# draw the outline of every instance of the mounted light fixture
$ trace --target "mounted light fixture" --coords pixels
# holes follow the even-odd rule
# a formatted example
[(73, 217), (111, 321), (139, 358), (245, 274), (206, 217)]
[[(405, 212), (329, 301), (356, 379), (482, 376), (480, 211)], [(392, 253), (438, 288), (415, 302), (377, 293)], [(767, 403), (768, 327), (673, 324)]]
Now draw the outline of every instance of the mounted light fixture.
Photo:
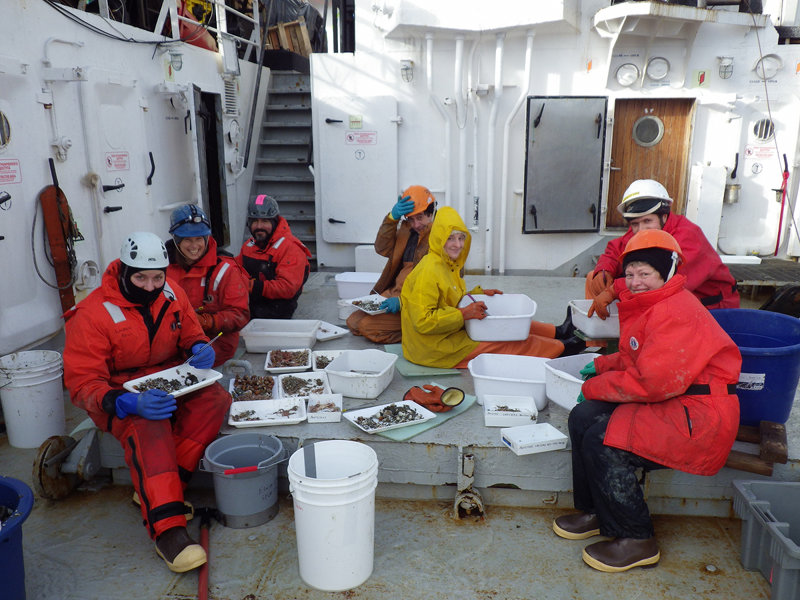
[(734, 60), (733, 57), (727, 56), (718, 56), (717, 58), (719, 65), (719, 71), (718, 71), (720, 79), (729, 79), (732, 77)]
[(400, 71), (401, 77), (403, 81), (409, 83), (413, 80), (414, 72), (414, 64), (413, 60), (405, 59), (400, 61), (401, 66)]
[(176, 51), (171, 49), (169, 52), (170, 59), (170, 63), (174, 71), (181, 71), (183, 64), (183, 57), (182, 53)]
[(616, 81), (619, 85), (625, 87), (629, 87), (639, 79), (640, 71), (638, 67), (632, 63), (625, 63), (618, 67), (615, 74)]

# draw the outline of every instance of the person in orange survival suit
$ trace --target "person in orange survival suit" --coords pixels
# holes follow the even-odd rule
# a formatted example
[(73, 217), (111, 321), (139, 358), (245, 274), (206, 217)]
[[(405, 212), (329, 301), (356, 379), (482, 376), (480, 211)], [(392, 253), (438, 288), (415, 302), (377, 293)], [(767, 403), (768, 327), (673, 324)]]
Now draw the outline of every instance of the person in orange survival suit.
[(599, 571), (614, 572), (655, 565), (661, 559), (650, 515), (638, 478), (638, 470), (670, 468), (697, 475), (712, 476), (724, 466), (736, 436), (739, 423), (739, 405), (735, 392), (741, 366), (741, 351), (697, 298), (684, 287), (686, 277), (674, 271), (683, 254), (676, 240), (663, 230), (645, 230), (633, 235), (621, 257), (625, 275), (614, 282), (619, 298), (620, 337), (618, 353), (597, 357), (580, 371), (585, 381), (568, 421), (572, 452), (573, 501), (578, 512), (557, 517), (552, 525), (555, 533), (564, 539), (581, 540), (598, 535), (610, 538), (584, 547), (583, 561)]
[(672, 235), (680, 245), (686, 260), (680, 271), (686, 278), (685, 288), (693, 293), (707, 309), (739, 307), (739, 297), (735, 280), (700, 228), (685, 217), (671, 213), (672, 200), (663, 185), (653, 180), (636, 180), (627, 188), (617, 209), (631, 226), (622, 237), (610, 240), (603, 255), (599, 258), (596, 266), (586, 279), (586, 298), (594, 300), (588, 316), (596, 313), (602, 320), (608, 317), (607, 306), (615, 299), (613, 281), (623, 275), (621, 256), (627, 244), (634, 235), (641, 230), (656, 229), (663, 230)]
[(140, 505), (144, 524), (155, 544), (156, 552), (173, 572), (184, 572), (204, 564), (207, 558), (202, 546), (193, 541), (187, 533), (183, 490), (207, 447), (216, 437), (231, 402), (231, 396), (217, 382), (178, 398), (157, 388), (133, 393), (122, 387), (126, 381), (179, 365), (190, 355), (189, 364), (198, 369), (209, 369), (214, 362), (214, 349), (205, 345), (207, 340), (184, 291), (164, 274), (168, 264), (166, 248), (154, 233), (138, 232), (129, 235), (123, 244), (120, 259), (112, 262), (103, 275), (101, 286), (65, 314), (64, 382), (74, 405), (85, 409), (97, 427), (114, 435), (121, 443)]
[(347, 325), (353, 334), (360, 335), (376, 343), (391, 344), (401, 342), (400, 295), (403, 283), (410, 272), (428, 251), (428, 236), (435, 212), (436, 204), (435, 197), (425, 186), (413, 185), (402, 192), (397, 201), (380, 225), (374, 244), (375, 251), (388, 259), (373, 291), (386, 297), (379, 307), (387, 313), (375, 315), (370, 315), (362, 311), (355, 311), (347, 318)]
[(250, 296), (249, 301), (251, 318), (291, 318), (297, 306), (297, 302), (310, 270), (309, 259), (312, 253), (293, 235), (286, 220), (280, 216), (277, 201), (269, 195), (258, 195), (251, 199), (248, 209), (247, 226), (250, 238), (245, 241), (236, 260), (250, 275)]
[(210, 222), (202, 209), (192, 203), (176, 208), (171, 215), (169, 232), (173, 238), (165, 243), (170, 263), (167, 269), (167, 276), (178, 283), (187, 294), (205, 334), (212, 338), (222, 333), (214, 345), (216, 356), (214, 367), (233, 357), (239, 342), (239, 332), (250, 320), (248, 292), (249, 284), (248, 274), (230, 256), (219, 256), (215, 239), (211, 235)]

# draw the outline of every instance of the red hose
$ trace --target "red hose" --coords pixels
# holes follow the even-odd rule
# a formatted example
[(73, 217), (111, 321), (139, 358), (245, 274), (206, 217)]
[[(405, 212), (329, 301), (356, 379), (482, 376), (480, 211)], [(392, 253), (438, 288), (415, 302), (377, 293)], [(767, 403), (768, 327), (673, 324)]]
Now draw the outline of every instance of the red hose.
[(198, 596), (199, 600), (208, 600), (208, 579), (210, 558), (209, 547), (209, 528), (206, 526), (201, 526), (200, 531), (200, 544), (206, 552), (207, 560), (200, 568), (198, 576)]

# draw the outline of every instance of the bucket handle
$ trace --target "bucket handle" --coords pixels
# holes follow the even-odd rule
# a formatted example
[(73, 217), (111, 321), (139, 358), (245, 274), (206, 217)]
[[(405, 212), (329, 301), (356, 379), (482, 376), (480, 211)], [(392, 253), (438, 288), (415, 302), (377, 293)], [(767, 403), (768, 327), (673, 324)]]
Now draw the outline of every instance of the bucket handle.
[[(268, 469), (280, 464), (289, 460), (290, 457), (286, 457), (282, 459), (265, 466), (254, 465), (243, 467), (229, 468), (222, 471), (222, 474), (226, 475), (230, 475), (256, 471)], [(201, 458), (199, 462), (198, 470), (206, 472), (218, 472), (211, 469), (206, 468), (204, 458)]]

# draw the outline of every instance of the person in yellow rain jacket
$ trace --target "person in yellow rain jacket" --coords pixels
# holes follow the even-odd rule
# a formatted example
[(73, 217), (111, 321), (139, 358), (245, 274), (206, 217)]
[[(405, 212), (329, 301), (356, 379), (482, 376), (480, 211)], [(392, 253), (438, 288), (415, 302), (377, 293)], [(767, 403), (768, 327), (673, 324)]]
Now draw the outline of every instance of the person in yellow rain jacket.
[[(471, 339), (464, 328), (467, 319), (482, 319), (486, 317), (486, 304), (480, 300), (458, 309), (459, 302), (467, 292), (461, 273), (470, 250), (471, 237), (459, 214), (451, 207), (443, 207), (437, 211), (429, 236), (429, 251), (405, 280), (401, 293), (401, 307), (402, 345), (404, 357), (411, 362), (426, 366), (445, 368), (466, 368), (468, 361), (481, 353), (496, 353), (537, 356), (551, 358), (578, 353), (585, 348), (585, 342), (575, 337), (563, 341), (555, 338), (557, 327), (551, 324), (532, 322), (529, 336), (524, 341), (478, 342)], [(502, 291), (477, 287), (468, 293), (492, 296)]]

